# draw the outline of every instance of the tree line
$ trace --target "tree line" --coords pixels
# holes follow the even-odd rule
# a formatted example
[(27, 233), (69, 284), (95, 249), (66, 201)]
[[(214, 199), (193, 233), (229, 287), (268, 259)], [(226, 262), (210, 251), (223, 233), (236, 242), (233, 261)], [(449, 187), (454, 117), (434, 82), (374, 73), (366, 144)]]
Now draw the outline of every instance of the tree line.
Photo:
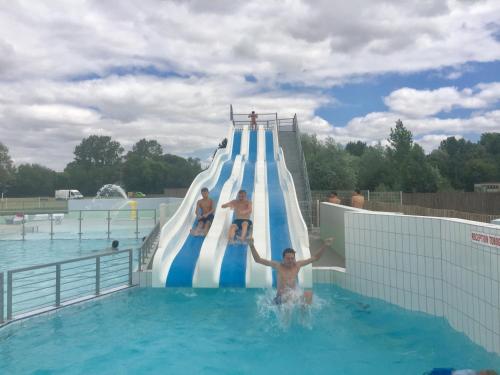
[[(431, 192), (442, 191), (473, 191), (475, 183), (500, 181), (500, 133), (483, 133), (477, 143), (460, 138), (450, 137), (442, 141), (437, 149), (426, 155), (422, 147), (415, 142), (412, 134), (399, 119), (390, 131), (387, 146), (378, 145), (370, 146), (361, 141), (350, 142), (344, 147), (331, 138), (321, 141), (314, 135), (302, 134), (302, 144), (312, 190), (351, 190), (355, 188), (377, 191)], [(38, 164), (22, 164), (16, 167), (10, 158), (7, 147), (0, 142), (0, 192), (12, 197), (35, 196), (53, 196), (55, 189), (77, 189), (87, 196), (94, 196), (102, 185), (110, 183), (119, 184), (128, 191), (140, 191), (147, 194), (162, 193), (164, 188), (188, 187), (201, 169), (200, 160), (195, 158), (184, 158), (163, 152), (162, 146), (155, 140), (140, 139), (126, 155), (122, 146), (108, 136), (91, 135), (74, 148), (74, 160), (67, 165), (62, 173)]]
[(162, 147), (157, 141), (142, 139), (137, 142), (130, 151), (125, 154), (124, 149), (119, 142), (113, 140), (108, 136), (92, 135), (83, 139), (80, 144), (75, 147), (73, 161), (67, 164), (63, 172), (57, 172), (39, 164), (22, 164), (14, 166), (7, 147), (0, 142), (0, 192), (11, 197), (42, 196), (53, 196), (56, 189), (77, 189), (87, 196), (94, 196), (101, 186), (112, 183), (121, 185), (128, 191), (139, 191), (147, 194), (162, 193), (164, 188), (171, 188), (188, 187), (196, 175), (201, 172), (200, 160), (196, 158), (185, 158), (172, 154), (164, 153)]
[(350, 142), (344, 146), (337, 143), (331, 138), (321, 141), (314, 135), (302, 134), (302, 145), (307, 165), (311, 190), (351, 190), (355, 188), (378, 191), (430, 192), (445, 191), (474, 191), (474, 183), (500, 182), (500, 133), (483, 133), (476, 143), (461, 138), (449, 137), (442, 141), (437, 149), (426, 155), (422, 147), (414, 141), (412, 134), (399, 119), (389, 133), (387, 146), (378, 145), (370, 146), (361, 141)]

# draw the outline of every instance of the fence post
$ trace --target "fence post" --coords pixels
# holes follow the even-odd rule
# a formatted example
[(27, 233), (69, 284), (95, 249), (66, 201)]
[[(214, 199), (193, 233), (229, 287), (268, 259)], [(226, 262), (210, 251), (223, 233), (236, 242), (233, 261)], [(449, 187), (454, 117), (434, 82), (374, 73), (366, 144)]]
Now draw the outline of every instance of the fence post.
[(131, 249), (127, 252), (129, 252), (129, 286), (132, 286), (132, 268), (133, 258), (132, 249)]
[(60, 305), (61, 284), (61, 264), (57, 264), (56, 267), (56, 297), (55, 301), (56, 307), (59, 307)]
[(110, 214), (110, 210), (108, 210), (107, 223), (107, 238), (110, 239), (110, 225), (111, 219)]
[(403, 205), (403, 194), (401, 190), (400, 193), (400, 205)]
[(54, 236), (53, 229), (53, 213), (51, 213), (50, 216), (50, 235), (52, 241), (53, 239), (53, 234)]
[(23, 214), (22, 225), (22, 239), (24, 242), (25, 238), (25, 215), (23, 210), (22, 216)]
[(316, 222), (318, 228), (320, 225), (320, 201), (318, 200), (316, 200)]
[(4, 275), (1, 271), (0, 273), (0, 324), (3, 324), (4, 320)]
[(7, 320), (11, 320), (12, 318), (12, 299), (13, 287), (12, 283), (13, 279), (12, 271), (8, 271), (7, 276)]
[(80, 209), (79, 214), (79, 234), (78, 232), (79, 236), (80, 241), (81, 240), (82, 234), (82, 220), (83, 220), (82, 216), (82, 212)]
[(135, 214), (135, 219), (136, 229), (135, 233), (136, 235), (136, 239), (138, 239), (139, 233), (139, 210), (136, 209)]
[(96, 275), (95, 292), (96, 296), (100, 295), (100, 256), (97, 256), (96, 259)]

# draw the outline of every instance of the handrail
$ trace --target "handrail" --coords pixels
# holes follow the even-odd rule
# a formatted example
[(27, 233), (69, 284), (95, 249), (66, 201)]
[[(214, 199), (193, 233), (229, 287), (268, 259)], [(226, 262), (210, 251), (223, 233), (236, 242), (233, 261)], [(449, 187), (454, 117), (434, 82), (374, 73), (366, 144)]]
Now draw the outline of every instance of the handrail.
[[(4, 304), (4, 282), (3, 273), (0, 273), (0, 324), (6, 323), (49, 311), (116, 291), (134, 286), (132, 278), (133, 266), (133, 248), (124, 250), (108, 251), (93, 255), (39, 265), (30, 266), (7, 271), (7, 283), (6, 304)], [(78, 266), (66, 268), (66, 264), (83, 263)], [(6, 319), (4, 319), (4, 306), (6, 306)], [(44, 270), (40, 274), (39, 270)]]
[[(304, 175), (303, 177), (306, 190), (306, 198), (310, 206), (312, 202), (312, 197), (310, 187), (307, 166), (304, 155), (301, 142), (300, 132), (297, 119), (297, 115), (295, 113), (293, 120), (293, 126), (295, 131), (298, 147), (299, 158), (300, 158), (302, 162)], [(311, 218), (307, 221), (311, 224)]]
[(142, 271), (143, 267), (146, 263), (151, 251), (156, 244), (157, 247), (157, 241), (159, 236), (160, 230), (160, 222), (158, 222), (150, 233), (144, 241), (140, 249), (140, 254), (139, 271)]

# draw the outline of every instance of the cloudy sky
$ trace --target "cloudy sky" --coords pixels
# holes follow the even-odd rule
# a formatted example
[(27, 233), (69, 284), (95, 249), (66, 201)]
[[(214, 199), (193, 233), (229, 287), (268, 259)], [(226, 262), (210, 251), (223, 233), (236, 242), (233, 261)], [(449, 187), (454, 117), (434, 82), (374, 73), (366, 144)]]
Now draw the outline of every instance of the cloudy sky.
[(371, 143), (386, 139), (391, 127), (399, 117), (428, 152), (451, 134), (476, 141), (482, 132), (500, 132), (500, 0), (384, 0), (249, 1), (227, 0), (140, 0), (130, 1), (108, 0), (14, 0), (0, 2), (0, 141), (8, 147), (15, 163), (38, 163), (60, 171), (72, 160), (74, 147), (90, 134), (109, 135), (128, 149), (141, 138), (158, 140), (166, 152), (206, 158), (228, 131), (230, 103), (239, 112), (278, 112), (282, 118), (297, 113), (302, 130), (323, 137), (330, 136), (342, 144), (355, 139)]

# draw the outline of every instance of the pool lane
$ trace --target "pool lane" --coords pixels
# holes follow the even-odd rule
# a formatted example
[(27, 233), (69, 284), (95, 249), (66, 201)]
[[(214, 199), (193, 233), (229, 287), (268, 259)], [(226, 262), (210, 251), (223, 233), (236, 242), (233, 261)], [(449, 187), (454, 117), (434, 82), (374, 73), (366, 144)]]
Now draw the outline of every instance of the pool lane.
[[(274, 155), (274, 141), (272, 131), (266, 131), (265, 137), (266, 141), (266, 155), (267, 177), (267, 186), (269, 210), (269, 224), (270, 236), (271, 254), (272, 260), (281, 262), (282, 258), (282, 252), (285, 248), (292, 247), (291, 243), (285, 203), (283, 194), (279, 180), (278, 167)], [(276, 272), (273, 268), (273, 286), (276, 286)]]
[[(245, 287), (247, 250), (248, 246), (245, 244), (234, 244), (230, 245), (227, 245), (222, 262), (219, 281), (219, 287)], [(257, 131), (250, 131), (249, 152), (248, 160), (245, 162), (244, 173), (241, 188), (246, 191), (248, 200), (251, 201), (253, 196), (255, 176), (255, 166), (257, 155)]]
[[(167, 276), (166, 287), (191, 287), (195, 267), (205, 237), (196, 237), (189, 234), (186, 240), (173, 261)], [(214, 205), (217, 207), (219, 198), (222, 188), (227, 180), (231, 175), (235, 157), (241, 153), (241, 144), (242, 132), (235, 129), (233, 139), (233, 146), (230, 160), (226, 161), (222, 167), (219, 177), (215, 186), (210, 190), (209, 197), (214, 201)], [(196, 225), (196, 218), (192, 225), (193, 229)]]

